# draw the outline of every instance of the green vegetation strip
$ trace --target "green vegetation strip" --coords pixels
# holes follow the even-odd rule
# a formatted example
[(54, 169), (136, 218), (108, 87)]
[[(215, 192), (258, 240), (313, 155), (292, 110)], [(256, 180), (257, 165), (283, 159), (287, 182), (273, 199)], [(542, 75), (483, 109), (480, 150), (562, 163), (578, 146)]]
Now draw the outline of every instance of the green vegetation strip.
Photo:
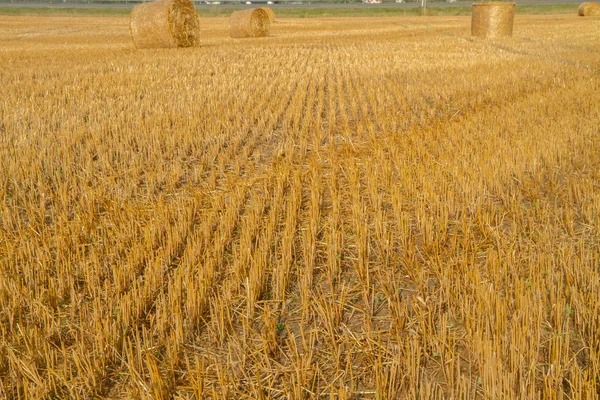
[(98, 16), (129, 16), (131, 9), (125, 8), (57, 8), (47, 7), (31, 8), (27, 7), (19, 8), (8, 8), (0, 7), (0, 15), (61, 15)]
[[(412, 16), (421, 15), (421, 7), (391, 7), (389, 8), (337, 8), (333, 9), (321, 8), (308, 9), (300, 8), (275, 8), (276, 16), (285, 18), (289, 17), (296, 18), (329, 17), (365, 17), (388, 16)], [(132, 9), (116, 8), (59, 8), (41, 7), (39, 8), (0, 8), (0, 15), (71, 15), (94, 16), (128, 16)], [(578, 4), (553, 4), (551, 5), (520, 5), (516, 7), (516, 14), (542, 14), (565, 13), (576, 13)], [(427, 7), (427, 16), (466, 16), (471, 14), (471, 7), (466, 6), (447, 7)], [(201, 17), (208, 17), (229, 16), (235, 9), (220, 8), (208, 9), (196, 9)]]

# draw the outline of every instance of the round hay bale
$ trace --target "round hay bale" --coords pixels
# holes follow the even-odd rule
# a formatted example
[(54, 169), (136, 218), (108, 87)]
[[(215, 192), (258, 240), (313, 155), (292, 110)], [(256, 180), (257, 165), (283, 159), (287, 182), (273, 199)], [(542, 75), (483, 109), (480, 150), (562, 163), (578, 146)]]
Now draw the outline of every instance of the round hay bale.
[(271, 23), (275, 21), (275, 15), (274, 10), (268, 7), (260, 7), (260, 9), (264, 10), (268, 15)]
[(471, 30), (472, 36), (487, 38), (493, 37), (512, 36), (514, 20), (515, 3), (507, 2), (485, 2), (481, 3), (473, 3), (472, 8), (472, 19)]
[(592, 2), (584, 2), (579, 6), (578, 11), (578, 15), (581, 16), (600, 16), (600, 3)]
[(266, 11), (260, 8), (249, 9), (233, 12), (230, 18), (230, 36), (233, 38), (260, 37), (264, 37), (268, 36), (271, 22)]
[(145, 3), (135, 6), (131, 12), (130, 23), (130, 31), (132, 39), (136, 48), (168, 48), (196, 46), (199, 42), (200, 34), (200, 23), (198, 14), (190, 0), (160, 0), (155, 2)]

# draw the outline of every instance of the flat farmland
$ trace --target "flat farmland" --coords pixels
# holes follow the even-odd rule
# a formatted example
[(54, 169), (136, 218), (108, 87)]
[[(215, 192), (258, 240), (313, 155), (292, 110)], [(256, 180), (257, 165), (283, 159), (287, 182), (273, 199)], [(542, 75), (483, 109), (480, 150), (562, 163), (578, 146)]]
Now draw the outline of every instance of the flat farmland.
[(599, 399), (600, 379), (600, 19), (571, 15), (516, 16), (514, 38), (484, 40), (470, 37), (470, 17), (292, 18), (275, 21), (270, 38), (229, 39), (226, 17), (202, 18), (202, 45), (194, 49), (135, 50), (126, 17), (0, 16), (0, 399), (444, 399)]

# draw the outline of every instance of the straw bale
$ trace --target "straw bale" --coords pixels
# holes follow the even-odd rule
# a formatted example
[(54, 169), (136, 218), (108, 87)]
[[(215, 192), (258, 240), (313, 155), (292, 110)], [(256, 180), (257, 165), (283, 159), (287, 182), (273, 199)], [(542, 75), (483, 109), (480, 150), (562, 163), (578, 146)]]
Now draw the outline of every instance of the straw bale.
[(200, 33), (199, 29), (200, 25), (199, 16), (190, 0), (160, 0), (155, 2), (145, 3), (135, 6), (132, 11), (130, 19), (130, 33), (135, 46), (139, 48), (163, 48), (190, 47), (198, 45)]
[(581, 16), (600, 16), (600, 3), (594, 2), (584, 2), (579, 6), (578, 11), (578, 15)]
[(260, 9), (264, 10), (268, 14), (270, 22), (274, 22), (275, 20), (275, 15), (274, 10), (268, 7), (260, 7)]
[(512, 36), (514, 20), (515, 3), (509, 2), (484, 2), (482, 3), (473, 3), (472, 8), (472, 19), (471, 30), (472, 36), (476, 36), (485, 38), (505, 36)]
[(233, 38), (260, 37), (264, 37), (268, 36), (271, 22), (266, 11), (260, 8), (248, 9), (233, 12), (230, 18), (230, 36)]

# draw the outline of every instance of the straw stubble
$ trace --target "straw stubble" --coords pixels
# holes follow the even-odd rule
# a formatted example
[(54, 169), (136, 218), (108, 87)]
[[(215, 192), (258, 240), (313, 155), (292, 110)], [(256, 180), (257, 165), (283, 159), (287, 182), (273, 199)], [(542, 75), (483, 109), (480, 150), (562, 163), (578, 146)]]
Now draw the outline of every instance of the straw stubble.
[[(338, 399), (469, 399), (552, 398), (597, 400), (600, 371), (600, 210), (598, 118), (600, 95), (594, 74), (576, 66), (598, 66), (593, 44), (600, 42), (595, 17), (576, 17), (572, 15), (519, 15), (527, 39), (442, 39), (431, 32), (461, 32), (465, 21), (456, 17), (403, 18), (407, 35), (399, 33), (397, 18), (306, 18), (301, 24), (283, 20), (287, 34), (266, 39), (229, 39), (226, 18), (201, 18), (203, 49), (127, 50), (132, 40), (117, 29), (122, 20), (93, 17), (86, 19), (33, 16), (2, 16), (1, 64), (0, 109), (0, 394), (6, 399), (89, 398), (121, 399), (232, 398), (306, 398), (308, 393), (337, 394)], [(24, 35), (24, 26), (36, 26), (41, 36)]]

